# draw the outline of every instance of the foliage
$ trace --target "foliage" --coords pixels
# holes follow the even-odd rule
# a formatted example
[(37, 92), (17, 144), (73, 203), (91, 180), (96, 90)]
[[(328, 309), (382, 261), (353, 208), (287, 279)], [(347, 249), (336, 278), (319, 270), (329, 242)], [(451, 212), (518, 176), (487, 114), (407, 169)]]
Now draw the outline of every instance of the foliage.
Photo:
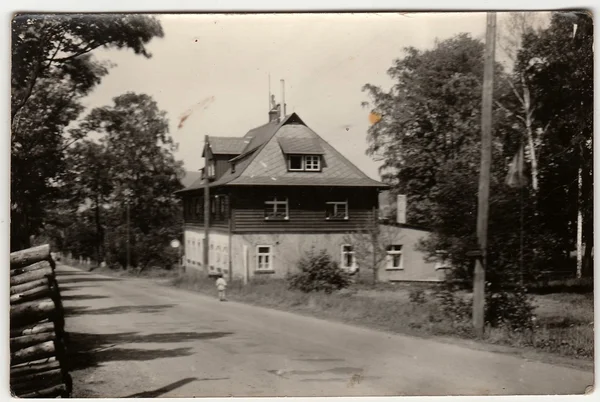
[(309, 250), (298, 262), (298, 268), (300, 272), (289, 276), (288, 283), (290, 289), (296, 289), (306, 293), (315, 292), (323, 292), (328, 293), (348, 287), (350, 284), (350, 280), (347, 274), (339, 268), (337, 263), (331, 259), (325, 249), (317, 253), (313, 250)]
[(472, 305), (469, 300), (464, 297), (454, 289), (451, 287), (447, 286), (438, 290), (435, 294), (438, 303), (443, 314), (449, 318), (455, 325), (466, 324), (470, 326), (470, 322), (472, 314)]
[[(393, 244), (399, 244), (402, 236), (398, 229), (390, 226), (381, 225), (377, 219), (371, 219), (367, 226), (344, 237), (344, 243), (352, 245), (359, 272), (359, 280), (364, 279), (361, 273), (370, 271), (371, 275), (371, 283), (373, 287), (378, 281), (378, 272), (387, 257), (388, 247)], [(360, 268), (364, 268), (363, 272)]]
[[(575, 248), (577, 214), (581, 210), (583, 221), (583, 240), (586, 245), (584, 273), (588, 276), (592, 275), (593, 223), (593, 82), (593, 21), (591, 16), (585, 12), (577, 13), (557, 12), (553, 14), (549, 28), (538, 33), (532, 32), (524, 36), (522, 49), (518, 56), (516, 69), (524, 74), (530, 83), (533, 96), (540, 101), (534, 117), (539, 125), (547, 128), (540, 146), (540, 190), (537, 202), (539, 217), (537, 224), (540, 232), (546, 239), (550, 239), (554, 252), (546, 251), (545, 265), (551, 264), (553, 260), (565, 264), (566, 255)], [(581, 188), (578, 188), (578, 175), (581, 171)]]
[[(168, 246), (172, 239), (181, 239), (181, 205), (173, 193), (181, 188), (182, 166), (173, 156), (176, 145), (168, 134), (168, 126), (164, 111), (160, 111), (155, 101), (149, 95), (129, 93), (114, 98), (114, 105), (93, 109), (81, 124), (80, 129), (86, 132), (94, 132), (99, 141), (86, 140), (68, 149), (67, 158), (69, 169), (61, 188), (73, 207), (73, 215), (63, 223), (62, 249), (78, 256), (93, 257), (97, 262), (106, 261), (109, 265), (126, 267), (127, 263), (127, 249), (129, 245), (131, 265), (143, 269), (152, 265), (169, 268), (179, 260), (178, 252)], [(78, 239), (86, 239), (84, 245)]]
[(531, 301), (524, 288), (518, 287), (519, 288), (486, 293), (485, 314), (485, 319), (487, 324), (493, 327), (506, 327), (513, 331), (531, 330), (533, 325), (533, 307)]
[(411, 303), (420, 304), (424, 304), (426, 301), (426, 295), (424, 290), (419, 288), (415, 288), (410, 291), (409, 295), (409, 299)]
[(64, 155), (71, 144), (82, 138), (83, 132), (72, 128), (71, 123), (75, 121), (83, 110), (81, 99), (92, 91), (108, 72), (109, 63), (95, 60), (90, 52), (99, 47), (132, 49), (135, 53), (150, 57), (145, 45), (155, 36), (162, 37), (163, 33), (159, 22), (152, 17), (116, 15), (101, 16), (83, 15), (17, 15), (12, 22), (11, 113), (11, 249), (29, 247), (31, 235), (36, 235), (49, 219), (48, 212), (61, 194), (57, 186), (66, 170)]
[[(593, 240), (591, 151), (592, 141), (592, 19), (586, 14), (554, 13), (549, 26), (543, 30), (538, 23), (533, 30), (525, 26), (511, 51), (515, 58), (514, 71), (505, 71), (497, 64), (494, 82), (493, 132), (487, 276), (491, 292), (505, 292), (508, 286), (535, 280), (542, 271), (569, 269), (568, 255), (574, 249), (577, 211), (582, 210), (588, 272), (590, 267)], [(389, 91), (369, 84), (364, 87), (373, 102), (366, 105), (383, 118), (369, 128), (369, 155), (382, 161), (382, 178), (391, 185), (393, 194), (407, 194), (407, 218), (409, 222), (430, 227), (433, 233), (419, 245), (432, 259), (438, 250), (445, 250), (453, 267), (452, 275), (467, 282), (472, 278), (473, 261), (466, 253), (478, 246), (475, 236), (480, 154), (480, 120), (483, 43), (464, 34), (435, 44), (432, 50), (406, 49), (403, 57), (396, 60), (388, 72), (395, 84)], [(536, 168), (538, 185), (534, 188), (532, 179), (524, 188), (510, 188), (505, 181), (509, 164), (519, 147), (531, 143), (527, 158), (538, 161)], [(578, 168), (582, 173), (581, 196), (578, 197), (577, 177)], [(534, 164), (523, 173), (532, 176)], [(573, 22), (578, 27), (574, 35)]]

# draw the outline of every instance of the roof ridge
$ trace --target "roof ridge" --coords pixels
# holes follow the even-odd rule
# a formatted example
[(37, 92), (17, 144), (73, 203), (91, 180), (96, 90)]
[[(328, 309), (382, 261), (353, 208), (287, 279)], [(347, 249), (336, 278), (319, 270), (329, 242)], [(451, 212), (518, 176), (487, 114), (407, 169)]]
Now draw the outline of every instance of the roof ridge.
[[(285, 117), (275, 128), (272, 133), (270, 133), (267, 139), (263, 143), (256, 147), (251, 150), (248, 150), (248, 153), (255, 150), (254, 154), (250, 156), (249, 160), (247, 164), (233, 180), (242, 176), (246, 169), (251, 165), (253, 161), (260, 152), (266, 145), (266, 144), (270, 142), (273, 137), (286, 122), (294, 115), (306, 126), (302, 120), (295, 114), (297, 113), (293, 113)], [(258, 128), (266, 126), (266, 124), (249, 131), (249, 132)]]

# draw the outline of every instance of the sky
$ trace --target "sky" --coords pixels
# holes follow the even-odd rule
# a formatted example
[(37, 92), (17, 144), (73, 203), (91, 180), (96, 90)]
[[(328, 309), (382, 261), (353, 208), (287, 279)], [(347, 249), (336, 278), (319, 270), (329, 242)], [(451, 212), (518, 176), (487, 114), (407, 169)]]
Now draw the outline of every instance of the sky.
[[(149, 59), (136, 55), (130, 50), (99, 50), (94, 53), (99, 60), (109, 60), (115, 65), (101, 83), (83, 102), (89, 108), (111, 104), (114, 97), (129, 91), (149, 94), (155, 99), (160, 109), (166, 111), (170, 122), (170, 133), (179, 146), (176, 157), (183, 161), (186, 170), (198, 170), (204, 165), (201, 156), (204, 136), (243, 136), (247, 131), (268, 122), (269, 74), (271, 91), (281, 103), (281, 79), (285, 79), (285, 101), (288, 113), (296, 112), (306, 124), (372, 178), (379, 179), (378, 163), (365, 154), (369, 109), (360, 105), (370, 98), (361, 90), (364, 84), (369, 83), (388, 88), (393, 84), (386, 72), (395, 59), (403, 56), (403, 48), (411, 46), (421, 49), (433, 48), (436, 39), (444, 40), (464, 31), (483, 40), (485, 32), (485, 13), (431, 13), (415, 14), (370, 14), (191, 15), (158, 15), (164, 29), (164, 38), (153, 39), (147, 47), (153, 56)], [(181, 116), (189, 115), (180, 128)]]

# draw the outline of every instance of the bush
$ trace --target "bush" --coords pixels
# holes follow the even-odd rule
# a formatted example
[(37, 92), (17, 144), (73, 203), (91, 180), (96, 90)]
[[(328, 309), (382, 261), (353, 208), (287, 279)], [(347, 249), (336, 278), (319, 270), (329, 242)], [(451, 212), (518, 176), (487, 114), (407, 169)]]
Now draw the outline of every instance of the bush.
[(409, 297), (409, 299), (411, 303), (420, 304), (424, 304), (426, 301), (425, 295), (425, 291), (422, 289), (417, 288), (410, 290)]
[(325, 250), (321, 250), (318, 254), (311, 250), (304, 256), (300, 260), (298, 264), (299, 272), (288, 277), (288, 285), (290, 289), (297, 289), (305, 293), (322, 291), (329, 294), (336, 290), (344, 289), (350, 285), (350, 279), (348, 274), (341, 270), (336, 262), (331, 260), (331, 258)]
[(461, 324), (470, 321), (472, 316), (472, 304), (458, 293), (456, 289), (448, 287), (444, 287), (436, 293), (438, 304), (440, 305), (440, 309), (445, 316), (451, 319), (454, 324)]
[(534, 308), (524, 288), (518, 287), (508, 291), (504, 290), (486, 293), (486, 304), (485, 311), (486, 323), (494, 327), (507, 327), (514, 331), (527, 330), (532, 329), (533, 325), (533, 314)]

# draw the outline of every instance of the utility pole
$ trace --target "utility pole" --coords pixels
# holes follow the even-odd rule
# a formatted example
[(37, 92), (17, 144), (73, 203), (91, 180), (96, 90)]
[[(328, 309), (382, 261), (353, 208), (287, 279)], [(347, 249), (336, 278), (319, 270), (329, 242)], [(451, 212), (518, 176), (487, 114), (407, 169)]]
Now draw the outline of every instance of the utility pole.
[[(581, 209), (582, 201), (582, 170), (580, 167), (578, 170), (578, 176), (577, 211), (577, 223), (576, 246), (576, 278), (582, 278), (583, 245), (582, 247), (583, 242), (582, 229), (582, 207)], [(586, 243), (586, 247), (588, 246)]]
[(482, 129), (481, 148), (481, 165), (478, 198), (477, 233), (478, 244), (481, 255), (476, 258), (473, 289), (473, 324), (477, 336), (481, 337), (484, 333), (485, 285), (485, 271), (487, 267), (487, 233), (488, 225), (490, 176), (492, 153), (492, 113), (495, 45), (496, 27), (496, 14), (488, 11), (487, 16), (485, 53), (484, 57), (484, 75), (482, 95), (482, 108), (481, 125)]
[(209, 174), (208, 167), (208, 134), (205, 137), (205, 144), (204, 153), (205, 157), (204, 176), (204, 239), (203, 246), (204, 250), (203, 257), (203, 265), (205, 272), (209, 273), (209, 230), (210, 208)]
[(126, 207), (126, 269), (129, 269), (130, 265), (130, 206), (129, 195), (127, 196)]

